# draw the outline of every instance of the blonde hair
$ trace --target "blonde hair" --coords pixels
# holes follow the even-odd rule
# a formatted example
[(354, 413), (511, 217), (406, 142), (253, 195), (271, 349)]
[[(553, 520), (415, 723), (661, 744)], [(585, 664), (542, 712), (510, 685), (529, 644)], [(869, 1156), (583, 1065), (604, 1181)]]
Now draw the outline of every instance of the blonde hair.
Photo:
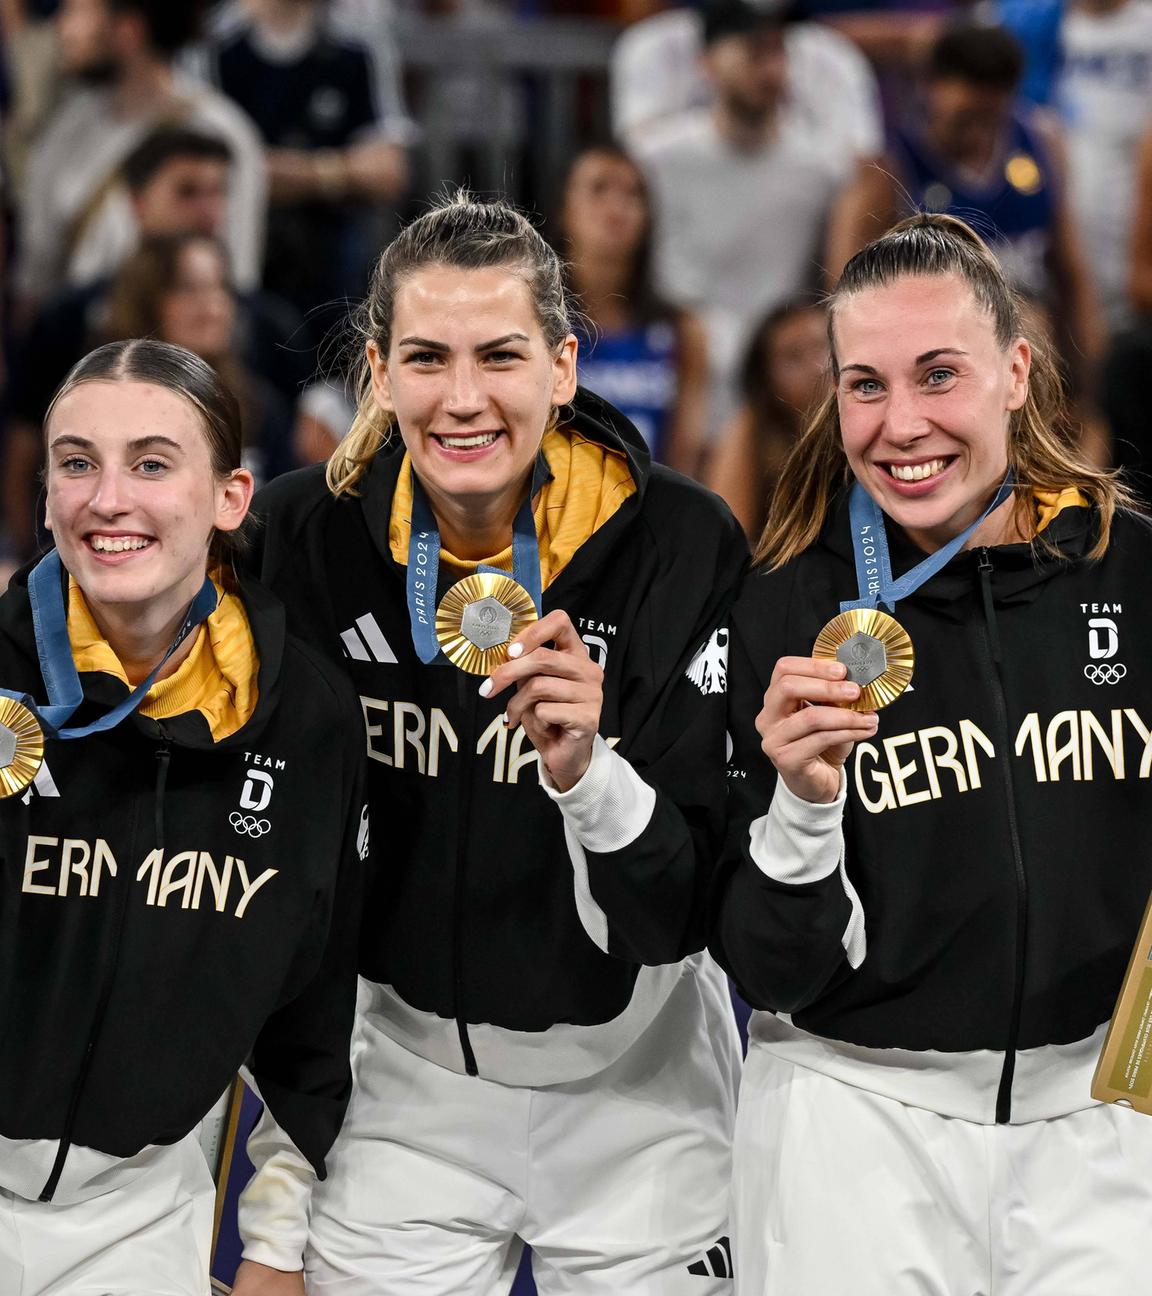
[[(397, 290), (416, 270), (437, 265), (465, 269), (505, 267), (523, 276), (548, 346), (556, 348), (571, 330), (571, 314), (559, 257), (522, 213), (504, 201), (483, 202), (461, 189), (409, 224), (384, 250), (373, 269), (367, 297), (353, 316), (352, 325), (361, 366), (357, 386), (357, 411), (350, 428), (327, 462), (326, 479), (333, 494), (357, 494), (356, 486), (375, 456), (390, 440), (394, 424), (392, 416), (378, 405), (373, 392), (371, 366), (364, 356), (364, 348), (371, 340), (383, 355), (389, 350)], [(556, 425), (554, 410), (548, 427)]]
[[(1026, 328), (1023, 304), (1008, 284), (994, 255), (968, 224), (950, 215), (923, 213), (901, 221), (850, 259), (828, 303), (828, 328), (834, 380), (839, 378), (834, 335), (835, 310), (841, 301), (857, 293), (910, 277), (954, 275), (964, 281), (992, 320), (998, 345), (1005, 350), (1016, 337), (1026, 336), (1033, 354), (1024, 406), (1009, 415), (1007, 458), (1014, 480), (1014, 522), (1020, 534), (1036, 539), (1035, 492), (1077, 488), (1097, 510), (1098, 536), (1089, 556), (1098, 557), (1106, 551), (1116, 507), (1134, 505), (1134, 500), (1115, 473), (1092, 465), (1079, 449), (1069, 413), (1062, 379), (1046, 338)], [(818, 405), (785, 463), (755, 556), (756, 563), (779, 567), (815, 543), (835, 495), (853, 479), (842, 445), (836, 392), (832, 390)]]

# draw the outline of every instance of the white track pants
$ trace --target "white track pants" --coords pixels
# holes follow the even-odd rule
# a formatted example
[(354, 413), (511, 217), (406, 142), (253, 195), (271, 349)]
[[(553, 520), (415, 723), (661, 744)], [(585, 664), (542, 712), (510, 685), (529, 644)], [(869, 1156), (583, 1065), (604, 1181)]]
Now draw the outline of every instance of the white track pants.
[(739, 1053), (725, 981), (707, 960), (708, 973), (684, 976), (654, 1021), (628, 1052), (602, 1073), (580, 1082), (529, 1090), (460, 1075), (411, 1054), (366, 1021), (356, 1062), (357, 1082), (346, 1124), (329, 1159), (329, 1179), (315, 1187), (306, 1271), (310, 1296), (496, 1296), (510, 1289), (524, 1240), (534, 1248), (534, 1276), (542, 1296), (732, 1296), (727, 1253), (717, 1244), (727, 1231), (730, 1148)]
[(742, 1082), (735, 1148), (733, 1219), (738, 1296), (1107, 1296), (1152, 1290), (1152, 1119), (1123, 1109), (1098, 1105), (1051, 1120), (1009, 1126), (983, 1125), (915, 1108), (794, 1065), (753, 1045)]
[(64, 1205), (28, 1201), (0, 1189), (0, 1292), (5, 1296), (207, 1296), (209, 1289), (209, 1255), (213, 1223), (214, 1187), (197, 1137), (191, 1135), (158, 1153), (150, 1165), (128, 1183), (82, 1201)]

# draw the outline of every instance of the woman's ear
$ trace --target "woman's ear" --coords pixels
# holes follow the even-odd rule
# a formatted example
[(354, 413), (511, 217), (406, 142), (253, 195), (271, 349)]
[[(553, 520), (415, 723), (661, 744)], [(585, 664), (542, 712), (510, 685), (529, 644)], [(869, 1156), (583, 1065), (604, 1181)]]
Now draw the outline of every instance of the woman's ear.
[(219, 483), (214, 524), (216, 531), (231, 532), (239, 528), (248, 513), (255, 487), (253, 475), (249, 470), (241, 468), (235, 470)]
[(554, 356), (553, 367), (553, 384), (551, 404), (557, 406), (568, 403), (575, 394), (577, 383), (577, 360), (578, 344), (576, 336), (570, 333), (560, 344)]
[(370, 367), (372, 392), (377, 403), (385, 412), (392, 413), (393, 408), (391, 398), (387, 362), (375, 341), (367, 341), (365, 348), (366, 356)]
[(1017, 337), (1010, 347), (1010, 383), (1009, 396), (1006, 409), (1011, 412), (1022, 408), (1027, 400), (1032, 353), (1030, 343), (1023, 337)]

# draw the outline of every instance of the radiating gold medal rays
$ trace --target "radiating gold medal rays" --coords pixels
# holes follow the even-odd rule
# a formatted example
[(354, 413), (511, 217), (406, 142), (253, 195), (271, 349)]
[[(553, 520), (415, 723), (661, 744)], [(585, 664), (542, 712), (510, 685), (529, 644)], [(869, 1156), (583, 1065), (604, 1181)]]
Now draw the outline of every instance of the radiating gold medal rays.
[(37, 718), (22, 704), (10, 698), (0, 698), (0, 756), (5, 762), (0, 768), (0, 798), (7, 798), (23, 792), (34, 779), (44, 759), (44, 737)]
[(898, 698), (911, 681), (914, 665), (914, 652), (911, 640), (904, 628), (891, 616), (876, 609), (852, 609), (833, 618), (821, 631), (811, 654), (818, 659), (841, 661), (848, 669), (848, 679), (861, 685), (861, 693), (857, 700), (841, 704), (855, 711), (871, 711), (880, 709)]
[(538, 618), (536, 609), (528, 592), (511, 577), (495, 573), (476, 573), (454, 584), (443, 597), (436, 611), (436, 636), (446, 657), (461, 670), (478, 675), (487, 675), (508, 659), (508, 642)]

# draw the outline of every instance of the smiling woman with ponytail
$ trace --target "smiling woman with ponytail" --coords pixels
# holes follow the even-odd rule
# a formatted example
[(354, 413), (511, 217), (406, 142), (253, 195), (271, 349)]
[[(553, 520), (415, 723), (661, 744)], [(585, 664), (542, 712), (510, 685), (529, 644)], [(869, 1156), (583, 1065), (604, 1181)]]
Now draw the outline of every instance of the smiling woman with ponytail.
[[(833, 383), (785, 467), (751, 577), (733, 613), (729, 677), (731, 825), (714, 914), (712, 948), (754, 1008), (736, 1138), (734, 1209), (738, 1292), (766, 1296), (850, 1291), (856, 1296), (1030, 1296), (1120, 1290), (1143, 1284), (1152, 1214), (1152, 1123), (1092, 1101), (1091, 1078), (1152, 880), (1152, 841), (1141, 735), (1152, 712), (1152, 675), (1141, 667), (1152, 639), (1152, 607), (1145, 598), (1152, 534), (1119, 480), (1086, 462), (1069, 431), (1056, 372), (984, 243), (958, 219), (923, 214), (901, 223), (852, 258), (828, 304)], [(813, 646), (839, 611), (876, 627), (878, 611), (896, 618), (912, 642), (912, 685), (877, 712), (873, 684), (899, 676), (909, 658), (852, 653), (869, 635), (858, 631), (833, 657)]]

